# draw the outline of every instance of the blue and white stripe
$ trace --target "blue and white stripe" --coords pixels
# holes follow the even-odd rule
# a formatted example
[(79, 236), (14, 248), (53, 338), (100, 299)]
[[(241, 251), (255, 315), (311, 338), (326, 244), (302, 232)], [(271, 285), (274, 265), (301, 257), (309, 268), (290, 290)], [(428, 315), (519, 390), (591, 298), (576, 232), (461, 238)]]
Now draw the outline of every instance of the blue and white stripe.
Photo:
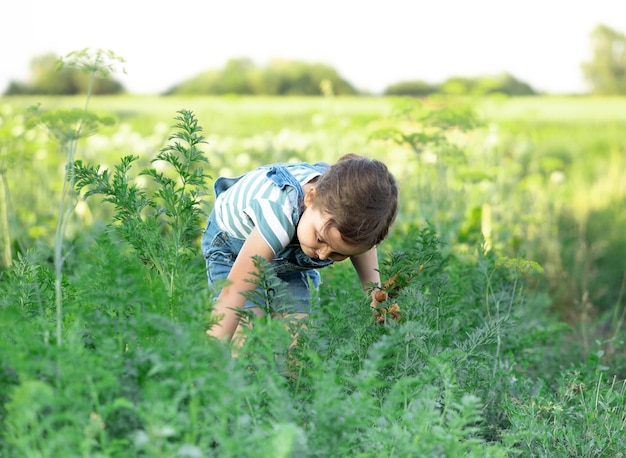
[[(271, 179), (267, 178), (267, 169), (261, 168), (252, 171), (245, 175), (230, 188), (220, 194), (215, 203), (215, 214), (217, 222), (221, 229), (231, 236), (245, 240), (255, 226), (261, 234), (275, 254), (279, 252), (288, 245), (295, 235), (296, 229), (295, 224), (292, 219), (293, 207), (288, 197), (286, 189), (281, 190)], [(297, 181), (303, 185), (321, 174), (309, 167), (290, 163), (287, 167)]]

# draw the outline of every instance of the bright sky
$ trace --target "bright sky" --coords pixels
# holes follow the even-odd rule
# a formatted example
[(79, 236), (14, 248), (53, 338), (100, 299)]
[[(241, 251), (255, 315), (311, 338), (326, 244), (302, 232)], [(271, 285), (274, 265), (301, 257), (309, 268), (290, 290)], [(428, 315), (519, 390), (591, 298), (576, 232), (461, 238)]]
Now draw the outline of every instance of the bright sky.
[(26, 81), (30, 73), (29, 64), (33, 57), (51, 52), (60, 56), (86, 47), (110, 50), (125, 59), (126, 74), (113, 75), (132, 93), (158, 93), (204, 70), (222, 67), (228, 58), (248, 57), (261, 66), (273, 56), (329, 64), (356, 87), (377, 93), (397, 81), (418, 79), (438, 83), (451, 76), (476, 76), (508, 72), (539, 90), (555, 93), (584, 92), (587, 88), (579, 66), (590, 57), (590, 32), (599, 23), (626, 34), (626, 0), (317, 0), (313, 1), (295, 0), (107, 0), (15, 0), (4, 2), (0, 15), (0, 94), (11, 80)]

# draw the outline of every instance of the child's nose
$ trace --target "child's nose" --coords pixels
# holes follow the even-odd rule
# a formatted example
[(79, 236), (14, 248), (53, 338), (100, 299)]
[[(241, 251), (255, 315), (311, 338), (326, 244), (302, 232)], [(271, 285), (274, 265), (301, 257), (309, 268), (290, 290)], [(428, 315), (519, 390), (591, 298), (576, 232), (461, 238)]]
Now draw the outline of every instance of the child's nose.
[(329, 250), (327, 246), (321, 246), (317, 251), (318, 259), (322, 260), (326, 260), (328, 258)]

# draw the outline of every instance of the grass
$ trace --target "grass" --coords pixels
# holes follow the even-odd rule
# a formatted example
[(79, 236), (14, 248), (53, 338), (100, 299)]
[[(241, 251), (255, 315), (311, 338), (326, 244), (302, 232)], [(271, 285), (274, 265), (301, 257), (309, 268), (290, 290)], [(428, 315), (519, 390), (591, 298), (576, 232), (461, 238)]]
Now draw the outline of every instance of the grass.
[[(150, 132), (141, 130), (168, 119), (172, 114), (181, 109), (190, 109), (202, 121), (208, 130), (228, 135), (248, 135), (260, 132), (267, 128), (273, 131), (283, 128), (309, 128), (312, 115), (331, 111), (337, 115), (349, 117), (354, 123), (367, 122), (388, 115), (393, 106), (392, 99), (380, 97), (334, 97), (331, 103), (327, 98), (313, 97), (274, 97), (216, 96), (171, 97), (147, 95), (125, 95), (121, 96), (99, 96), (91, 101), (93, 111), (116, 114), (120, 122), (131, 121), (133, 128), (143, 133)], [(533, 97), (500, 98), (496, 97), (477, 100), (476, 110), (480, 117), (493, 122), (566, 123), (572, 122), (590, 125), (602, 124), (618, 125), (626, 120), (626, 97), (606, 97), (538, 96)], [(82, 96), (62, 97), (30, 96), (0, 97), (0, 105), (7, 103), (18, 108), (40, 103), (48, 109), (75, 107), (83, 100)], [(263, 121), (260, 129), (257, 125), (237, 125), (237, 120), (250, 120)]]
[(523, 121), (547, 123), (557, 122), (590, 124), (594, 125), (600, 123), (621, 123), (626, 121), (626, 114), (624, 110), (626, 106), (626, 97), (594, 97), (554, 96), (538, 96), (540, 97), (492, 98), (479, 102), (479, 112), (483, 117), (497, 121)]
[[(390, 102), (384, 98), (366, 97), (336, 97), (331, 100), (317, 97), (242, 97), (236, 96), (216, 97), (210, 96), (176, 97), (128, 95), (98, 97), (91, 102), (92, 111), (114, 114), (121, 123), (129, 123), (132, 129), (144, 135), (151, 133), (154, 125), (165, 122), (171, 118), (171, 114), (183, 108), (193, 111), (206, 130), (226, 136), (246, 136), (283, 130), (310, 130), (315, 116), (331, 115), (337, 117), (343, 117), (360, 126), (387, 114), (390, 109)], [(16, 107), (24, 107), (39, 103), (50, 109), (75, 106), (80, 97), (50, 97), (21, 96), (0, 98), (0, 105), (8, 103)]]

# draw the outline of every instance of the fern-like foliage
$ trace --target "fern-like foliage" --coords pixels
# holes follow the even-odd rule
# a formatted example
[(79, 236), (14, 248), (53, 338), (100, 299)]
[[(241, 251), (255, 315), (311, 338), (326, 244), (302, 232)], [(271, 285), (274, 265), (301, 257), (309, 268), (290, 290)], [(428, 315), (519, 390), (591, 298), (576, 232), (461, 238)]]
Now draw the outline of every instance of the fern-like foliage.
[(139, 258), (157, 270), (172, 297), (178, 272), (195, 252), (195, 242), (201, 231), (201, 218), (205, 213), (201, 206), (202, 196), (206, 195), (205, 179), (210, 178), (201, 166), (209, 162), (199, 148), (202, 143), (206, 143), (194, 114), (187, 110), (181, 110), (176, 117), (176, 132), (169, 137), (171, 143), (165, 146), (152, 161), (153, 167), (140, 171), (138, 175), (149, 177), (152, 183), (142, 187), (130, 173), (134, 162), (138, 160), (138, 156), (130, 155), (124, 156), (112, 171), (97, 165), (83, 164), (81, 160), (75, 162), (75, 186), (79, 193), (84, 190), (85, 199), (95, 195), (102, 195), (102, 201), (114, 204), (114, 220), (111, 225), (132, 248)]
[(258, 288), (248, 291), (242, 293), (246, 298), (264, 311), (269, 316), (275, 312), (286, 312), (293, 303), (293, 299), (289, 294), (286, 283), (277, 277), (270, 263), (264, 258), (260, 256), (253, 256), (253, 263), (257, 271), (253, 274), (254, 278), (248, 281), (255, 284)]

